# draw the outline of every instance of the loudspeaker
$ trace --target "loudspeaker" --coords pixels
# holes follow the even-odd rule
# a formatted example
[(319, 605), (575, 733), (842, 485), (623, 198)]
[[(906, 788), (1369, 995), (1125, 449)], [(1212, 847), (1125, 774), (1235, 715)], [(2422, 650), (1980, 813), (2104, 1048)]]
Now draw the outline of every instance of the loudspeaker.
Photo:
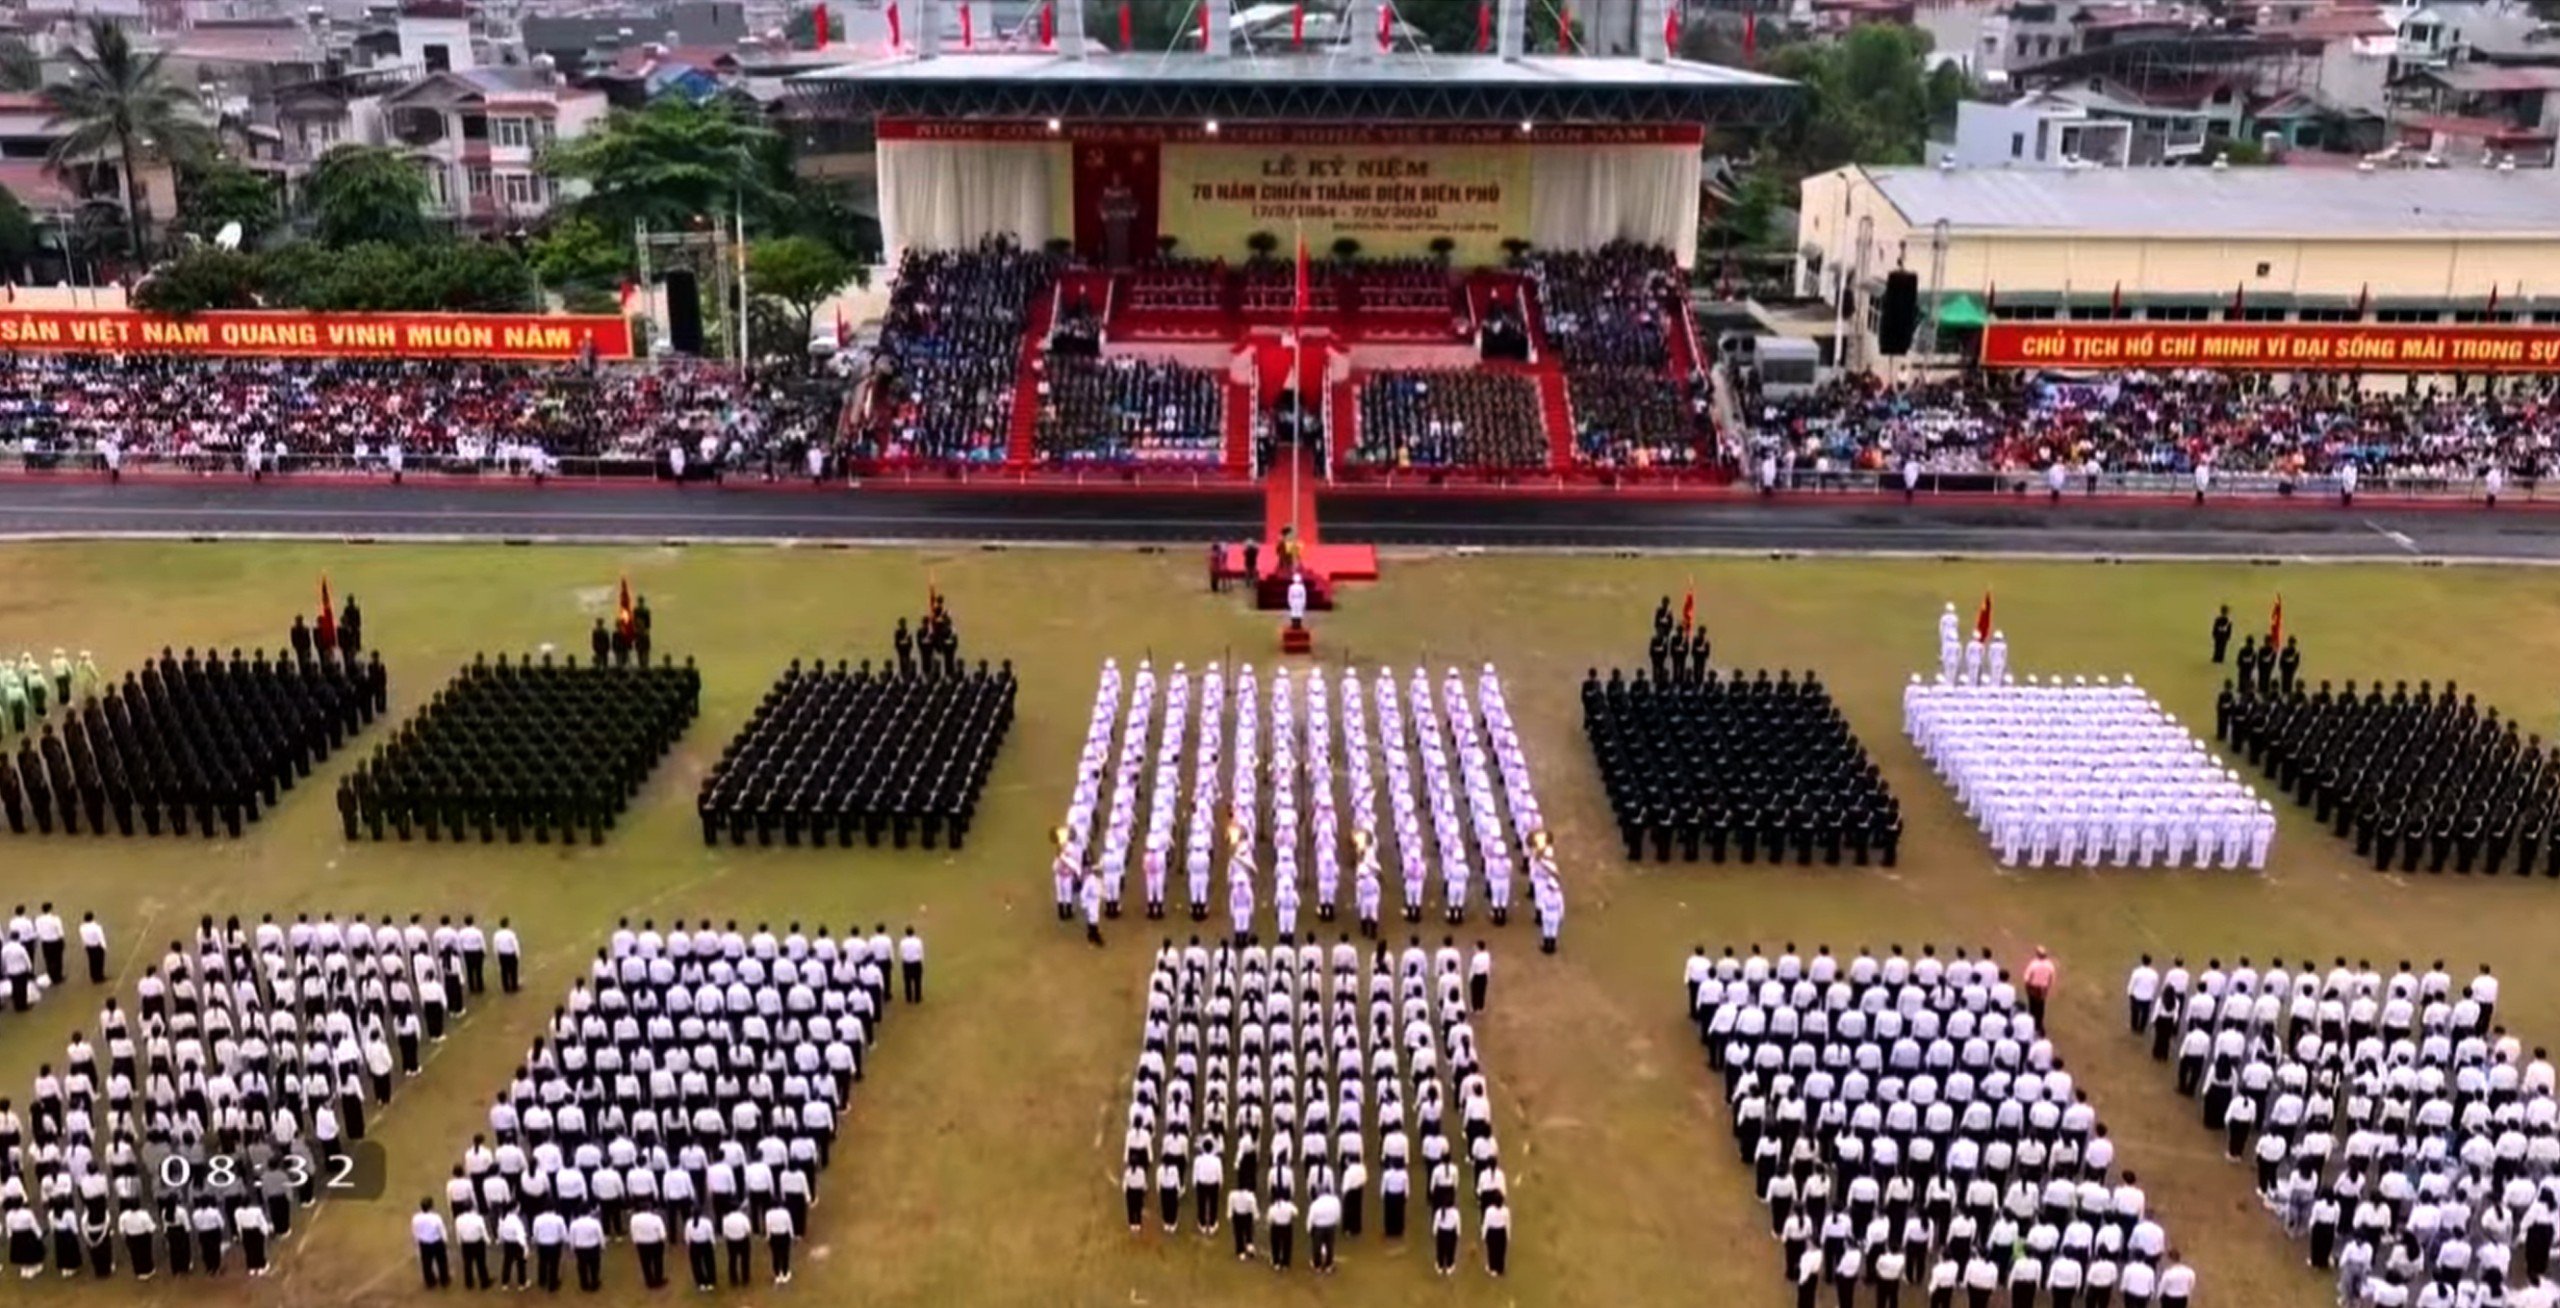
[(1884, 286), (1878, 332), (1880, 353), (1886, 356), (1903, 356), (1910, 352), (1918, 325), (1917, 275), (1909, 270), (1897, 269), (1887, 275)]
[(677, 269), (665, 273), (664, 282), (670, 343), (675, 352), (691, 355), (702, 354), (704, 341), (700, 291), (696, 275), (689, 270)]

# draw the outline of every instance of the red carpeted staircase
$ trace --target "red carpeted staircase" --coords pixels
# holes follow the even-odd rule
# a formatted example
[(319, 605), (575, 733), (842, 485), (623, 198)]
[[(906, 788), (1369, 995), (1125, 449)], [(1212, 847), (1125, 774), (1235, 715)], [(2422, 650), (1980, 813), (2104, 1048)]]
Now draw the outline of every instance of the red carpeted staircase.
[(1249, 470), (1252, 456), (1253, 404), (1253, 390), (1247, 383), (1230, 380), (1223, 384), (1224, 402), (1223, 427), (1224, 436), (1223, 465), (1229, 472), (1241, 474)]
[(1538, 369), (1535, 374), (1543, 423), (1549, 440), (1551, 470), (1569, 470), (1574, 464), (1574, 426), (1565, 377), (1560, 369), (1551, 366)]
[(1331, 390), (1329, 407), (1326, 418), (1332, 456), (1347, 467), (1359, 447), (1358, 393), (1366, 381), (1366, 374), (1355, 371)]
[(1035, 440), (1038, 411), (1038, 371), (1035, 364), (1045, 351), (1046, 338), (1053, 325), (1057, 301), (1057, 289), (1054, 285), (1032, 295), (1017, 363), (1016, 388), (1008, 435), (1007, 462), (1017, 467), (1030, 465), (1036, 457)]

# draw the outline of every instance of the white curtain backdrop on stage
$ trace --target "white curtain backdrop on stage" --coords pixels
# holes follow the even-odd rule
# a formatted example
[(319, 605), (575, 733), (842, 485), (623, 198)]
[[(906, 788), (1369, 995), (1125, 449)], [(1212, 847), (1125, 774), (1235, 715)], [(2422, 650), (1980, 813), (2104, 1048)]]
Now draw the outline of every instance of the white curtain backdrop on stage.
[(1529, 240), (1540, 249), (1583, 250), (1621, 239), (1669, 247), (1684, 268), (1693, 262), (1700, 207), (1701, 160), (1697, 146), (1612, 145), (1533, 149)]
[(880, 141), (878, 148), (879, 189), (884, 242), (892, 256), (909, 246), (930, 249), (968, 246), (991, 234), (1010, 234), (1034, 250), (1061, 232), (1055, 231), (1056, 179), (1050, 143)]

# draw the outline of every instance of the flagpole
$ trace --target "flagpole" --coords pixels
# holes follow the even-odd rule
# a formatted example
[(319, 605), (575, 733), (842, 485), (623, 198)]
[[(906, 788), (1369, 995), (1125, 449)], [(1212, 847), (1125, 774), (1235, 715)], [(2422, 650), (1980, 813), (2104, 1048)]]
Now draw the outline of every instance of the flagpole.
[[(1291, 460), (1291, 514), (1290, 525), (1293, 536), (1301, 535), (1299, 517), (1301, 501), (1300, 484), (1307, 387), (1303, 370), (1305, 318), (1312, 292), (1310, 288), (1298, 298), (1296, 318), (1292, 332), (1293, 371), (1296, 393), (1293, 402), (1297, 405), (1293, 433), (1293, 445), (1297, 446)], [(1307, 276), (1302, 220), (1292, 220), (1299, 265), (1297, 276), (1302, 280)]]

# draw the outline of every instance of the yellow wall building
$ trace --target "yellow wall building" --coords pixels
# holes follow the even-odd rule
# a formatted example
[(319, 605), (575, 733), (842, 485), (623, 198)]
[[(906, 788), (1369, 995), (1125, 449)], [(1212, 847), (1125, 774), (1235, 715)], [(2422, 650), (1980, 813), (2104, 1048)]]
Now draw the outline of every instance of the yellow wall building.
[(2008, 170), (1848, 167), (1807, 178), (1801, 186), (1798, 289), (1842, 304), (1847, 363), (1879, 372), (1898, 366), (1878, 356), (1875, 333), (1886, 277), (1899, 267), (1917, 275), (1922, 309), (1967, 298), (2001, 321), (2192, 321), (2560, 324), (2560, 175), (2548, 170), (2347, 170), (2280, 168)]

